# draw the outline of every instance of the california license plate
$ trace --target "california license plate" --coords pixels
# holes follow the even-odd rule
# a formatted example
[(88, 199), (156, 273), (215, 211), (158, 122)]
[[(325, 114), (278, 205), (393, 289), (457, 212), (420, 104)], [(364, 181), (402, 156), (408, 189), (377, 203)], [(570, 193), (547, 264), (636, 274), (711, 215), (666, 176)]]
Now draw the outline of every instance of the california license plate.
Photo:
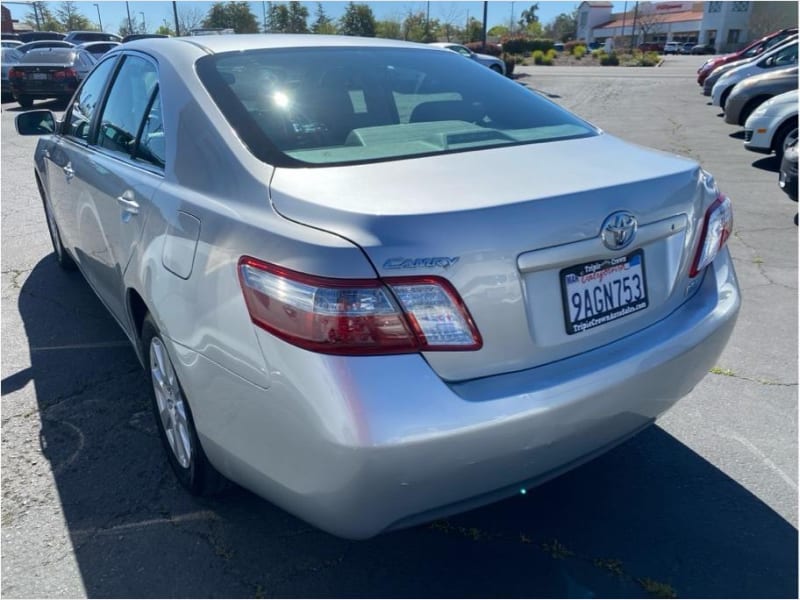
[(33, 73), (32, 75), (32, 79), (35, 80), (45, 80), (49, 79), (49, 75), (46, 73)]
[(577, 265), (563, 269), (560, 273), (566, 330), (570, 335), (582, 332), (611, 322), (646, 308), (648, 303), (643, 250), (640, 249), (628, 255)]

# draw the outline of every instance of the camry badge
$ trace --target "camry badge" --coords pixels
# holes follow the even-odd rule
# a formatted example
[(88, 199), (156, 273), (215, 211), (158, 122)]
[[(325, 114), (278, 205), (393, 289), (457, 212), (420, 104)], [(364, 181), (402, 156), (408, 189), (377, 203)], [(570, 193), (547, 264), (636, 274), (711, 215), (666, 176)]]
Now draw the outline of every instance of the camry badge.
[(601, 230), (601, 238), (605, 246), (612, 250), (620, 250), (626, 247), (633, 241), (638, 227), (638, 223), (636, 217), (628, 211), (620, 211), (614, 213), (607, 217), (603, 223)]

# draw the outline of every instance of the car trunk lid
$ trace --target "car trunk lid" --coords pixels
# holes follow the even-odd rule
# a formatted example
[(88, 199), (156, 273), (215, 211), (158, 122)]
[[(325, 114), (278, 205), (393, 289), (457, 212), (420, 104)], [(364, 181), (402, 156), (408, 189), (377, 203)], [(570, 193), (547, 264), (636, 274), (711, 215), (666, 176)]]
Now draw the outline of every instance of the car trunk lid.
[[(381, 277), (438, 275), (450, 281), (462, 297), (484, 340), (481, 350), (466, 352), (427, 352), (425, 357), (443, 380), (456, 381), (531, 368), (596, 348), (639, 330), (665, 317), (684, 301), (692, 286), (687, 274), (694, 253), (696, 225), (714, 192), (700, 168), (692, 161), (631, 145), (603, 133), (596, 137), (362, 165), (301, 169), (276, 169), (270, 188), (272, 204), (283, 217), (340, 235), (361, 247)], [(627, 313), (586, 327), (586, 318), (600, 317), (593, 311), (571, 315), (571, 299), (594, 272), (608, 273), (612, 266), (638, 273), (647, 296)], [(635, 218), (639, 227), (631, 244), (620, 250), (608, 249), (601, 237), (601, 228), (621, 215)], [(616, 309), (631, 308), (624, 301)]]

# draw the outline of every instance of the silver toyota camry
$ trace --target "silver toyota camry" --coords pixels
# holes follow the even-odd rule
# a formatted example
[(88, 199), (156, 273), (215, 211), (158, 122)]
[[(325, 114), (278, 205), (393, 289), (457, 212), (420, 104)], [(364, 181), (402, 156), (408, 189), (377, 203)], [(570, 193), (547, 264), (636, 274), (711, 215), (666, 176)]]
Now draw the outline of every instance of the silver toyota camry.
[[(316, 36), (241, 35), (147, 40), (118, 46), (103, 57), (76, 93), (60, 121), (43, 109), (18, 115), (18, 132), (40, 135), (34, 169), (57, 259), (63, 268), (78, 268), (129, 337), (152, 382), (154, 412), (170, 464), (185, 487), (197, 494), (215, 492), (231, 479), (324, 530), (349, 538), (364, 538), (474, 507), (520, 492), (596, 456), (645, 428), (695, 386), (716, 362), (734, 327), (741, 299), (726, 241), (732, 230), (732, 206), (711, 175), (691, 160), (634, 146), (601, 131), (534, 92), (448, 50), (387, 40)], [(613, 162), (585, 160), (592, 156), (613, 156)]]

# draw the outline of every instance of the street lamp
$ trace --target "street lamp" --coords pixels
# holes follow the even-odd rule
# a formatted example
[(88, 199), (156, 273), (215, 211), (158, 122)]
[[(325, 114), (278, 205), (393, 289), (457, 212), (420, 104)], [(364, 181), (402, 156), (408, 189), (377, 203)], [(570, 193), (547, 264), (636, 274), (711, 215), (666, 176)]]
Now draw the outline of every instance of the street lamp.
[(144, 13), (142, 12), (140, 12), (141, 18), (142, 16), (142, 21), (143, 33), (147, 33), (147, 31)]
[(98, 3), (94, 3), (95, 8), (96, 7), (99, 25), (100, 26), (100, 30), (103, 31), (103, 27), (100, 12), (99, 5)]

